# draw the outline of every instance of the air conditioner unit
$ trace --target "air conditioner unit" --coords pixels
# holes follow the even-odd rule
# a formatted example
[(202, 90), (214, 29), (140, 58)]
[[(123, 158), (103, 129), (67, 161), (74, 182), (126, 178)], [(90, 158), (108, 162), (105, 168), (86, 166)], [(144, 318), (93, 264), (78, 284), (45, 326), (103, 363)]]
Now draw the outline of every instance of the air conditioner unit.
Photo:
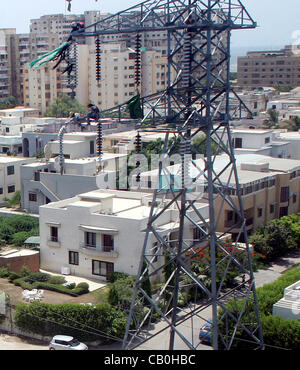
[(70, 272), (70, 267), (64, 267), (64, 265), (61, 269), (61, 274), (64, 275), (70, 275), (71, 271)]

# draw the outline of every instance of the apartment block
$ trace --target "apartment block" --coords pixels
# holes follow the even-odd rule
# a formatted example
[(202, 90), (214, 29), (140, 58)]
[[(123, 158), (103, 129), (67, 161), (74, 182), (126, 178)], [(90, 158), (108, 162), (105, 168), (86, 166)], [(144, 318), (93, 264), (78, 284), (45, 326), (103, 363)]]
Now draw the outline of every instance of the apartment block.
[[(112, 272), (123, 272), (132, 275), (137, 275), (144, 239), (151, 207), (152, 196), (141, 193), (127, 192), (108, 190), (99, 190), (85, 193), (72, 198), (40, 207), (40, 246), (41, 268), (50, 271), (59, 272), (68, 270), (71, 275), (102, 280), (107, 279)], [(161, 237), (167, 238), (172, 241), (178, 239), (178, 208), (172, 204), (157, 221), (157, 229)], [(189, 243), (193, 243), (195, 225), (187, 223), (184, 232), (184, 237)], [(149, 248), (159, 248), (156, 238), (150, 232), (149, 239)], [(197, 205), (206, 220), (208, 216), (208, 208), (206, 204)], [(156, 268), (164, 263), (163, 253), (153, 261)]]
[[(246, 221), (247, 229), (250, 234), (260, 227), (266, 225), (268, 221), (300, 211), (300, 160), (285, 159), (256, 154), (236, 154), (236, 162), (239, 182), (241, 187), (241, 192)], [(216, 216), (222, 207), (222, 211), (218, 218), (218, 222), (216, 226), (218, 231), (231, 233), (234, 238), (236, 238), (241, 226), (235, 213), (230, 205), (231, 202), (238, 207), (238, 199), (235, 180), (231, 173), (231, 168), (224, 170), (229, 160), (228, 155), (218, 155), (214, 161), (214, 169), (216, 173), (220, 172), (219, 179), (220, 184), (222, 183), (227, 190), (230, 202), (224, 202), (216, 193), (214, 199)], [(157, 188), (170, 187), (173, 182), (174, 190), (177, 184), (181, 185), (181, 177), (180, 164), (176, 164), (168, 167), (168, 171), (158, 178), (158, 170), (147, 171), (141, 174), (141, 186), (144, 191), (148, 188), (150, 183), (152, 188)], [(204, 202), (207, 197), (206, 192), (206, 181), (203, 174), (199, 171), (204, 170), (204, 161), (200, 160), (195, 160), (197, 167), (190, 166), (190, 177), (196, 179), (195, 184), (203, 195), (202, 201)]]
[[(279, 218), (283, 216), (299, 212), (300, 210), (300, 160), (283, 159), (253, 154), (243, 155), (237, 155), (238, 176), (241, 187), (241, 192), (246, 221), (246, 226), (249, 234), (253, 233), (256, 229), (267, 224), (270, 220)], [(239, 230), (240, 226), (237, 215), (229, 205), (225, 204), (220, 218), (218, 227), (219, 231), (230, 231), (235, 239)], [(238, 198), (236, 194), (236, 190), (232, 189), (229, 194), (234, 205), (238, 205)], [(218, 210), (221, 206), (221, 199), (216, 196), (215, 203), (215, 209)], [(228, 174), (224, 173), (221, 177), (221, 181), (225, 184), (228, 179)]]
[(275, 87), (276, 86), (291, 86), (295, 87), (300, 85), (300, 58), (299, 53), (293, 53), (293, 50), (291, 46), (287, 46), (283, 49), (278, 51), (266, 51), (248, 52), (246, 57), (242, 57), (238, 58), (238, 85), (243, 87), (254, 88), (265, 86)]
[(120, 167), (125, 166), (126, 160), (126, 155), (120, 155), (108, 153), (104, 153), (102, 157), (103, 171), (97, 174), (97, 158), (64, 159), (64, 171), (62, 175), (58, 158), (52, 158), (48, 161), (40, 162), (35, 162), (22, 166), (21, 171), (21, 185), (22, 191), (21, 195), (22, 203), (22, 209), (25, 209), (31, 213), (38, 214), (40, 206), (72, 197), (84, 192), (96, 190), (103, 184), (110, 188), (115, 188), (115, 180)]
[(21, 191), (21, 165), (33, 162), (33, 159), (28, 159), (16, 157), (4, 156), (0, 156), (0, 202), (3, 202), (5, 198), (11, 199), (17, 191)]
[(19, 94), (18, 87), (19, 80), (18, 65), (18, 59), (17, 40), (16, 29), (0, 29), (0, 101), (12, 95), (18, 98)]

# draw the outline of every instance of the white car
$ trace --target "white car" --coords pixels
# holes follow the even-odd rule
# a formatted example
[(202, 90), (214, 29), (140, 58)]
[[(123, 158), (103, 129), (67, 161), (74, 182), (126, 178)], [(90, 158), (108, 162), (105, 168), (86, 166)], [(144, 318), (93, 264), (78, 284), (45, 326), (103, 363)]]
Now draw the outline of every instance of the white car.
[(70, 336), (60, 335), (55, 335), (51, 340), (49, 344), (49, 350), (88, 350), (88, 348), (86, 344), (80, 342), (76, 339)]

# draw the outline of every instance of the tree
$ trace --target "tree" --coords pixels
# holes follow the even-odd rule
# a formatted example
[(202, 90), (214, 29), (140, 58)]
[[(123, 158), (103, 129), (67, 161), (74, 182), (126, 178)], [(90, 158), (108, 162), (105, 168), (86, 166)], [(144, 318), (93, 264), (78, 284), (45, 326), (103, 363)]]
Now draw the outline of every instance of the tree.
[(14, 98), (16, 97), (10, 96), (0, 102), (0, 109), (8, 109), (16, 107), (17, 103), (16, 99)]
[(54, 104), (53, 104), (48, 108), (44, 114), (45, 117), (69, 117), (70, 113), (71, 112), (85, 114), (88, 112), (87, 108), (79, 103), (76, 99), (73, 99), (69, 96), (65, 94), (61, 94), (56, 100)]
[(12, 207), (16, 206), (20, 207), (21, 205), (21, 192), (19, 189), (18, 192), (17, 190), (11, 199), (5, 198), (4, 199), (6, 202), (7, 200), (8, 206), (12, 208)]
[(255, 251), (260, 253), (264, 255), (269, 261), (274, 259), (283, 255), (287, 252), (297, 247), (299, 231), (296, 235), (296, 225), (292, 229), (290, 221), (289, 223), (287, 217), (286, 219), (274, 220), (270, 221), (265, 227), (261, 229), (250, 237), (250, 243), (252, 243)]
[(289, 120), (285, 121), (287, 124), (287, 128), (292, 131), (298, 131), (300, 128), (300, 117), (296, 116), (294, 117)]
[(264, 122), (269, 128), (273, 127), (274, 126), (278, 123), (279, 119), (279, 111), (278, 111), (275, 109), (270, 109), (267, 111), (268, 117)]

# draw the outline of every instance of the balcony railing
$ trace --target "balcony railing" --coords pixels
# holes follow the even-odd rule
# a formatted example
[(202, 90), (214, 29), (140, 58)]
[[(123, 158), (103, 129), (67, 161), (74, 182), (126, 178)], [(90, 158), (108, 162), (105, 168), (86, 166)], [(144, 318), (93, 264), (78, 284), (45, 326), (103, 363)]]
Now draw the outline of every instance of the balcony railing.
[[(224, 226), (230, 228), (241, 228), (242, 224), (240, 221), (236, 222), (232, 221), (225, 221)], [(251, 218), (247, 218), (245, 221), (246, 226), (249, 226), (253, 225), (254, 219), (252, 216)]]
[(115, 258), (119, 256), (119, 253), (117, 252), (113, 249), (109, 247), (91, 246), (84, 242), (81, 242), (80, 245), (80, 249), (83, 253), (88, 254), (95, 256), (110, 257)]

